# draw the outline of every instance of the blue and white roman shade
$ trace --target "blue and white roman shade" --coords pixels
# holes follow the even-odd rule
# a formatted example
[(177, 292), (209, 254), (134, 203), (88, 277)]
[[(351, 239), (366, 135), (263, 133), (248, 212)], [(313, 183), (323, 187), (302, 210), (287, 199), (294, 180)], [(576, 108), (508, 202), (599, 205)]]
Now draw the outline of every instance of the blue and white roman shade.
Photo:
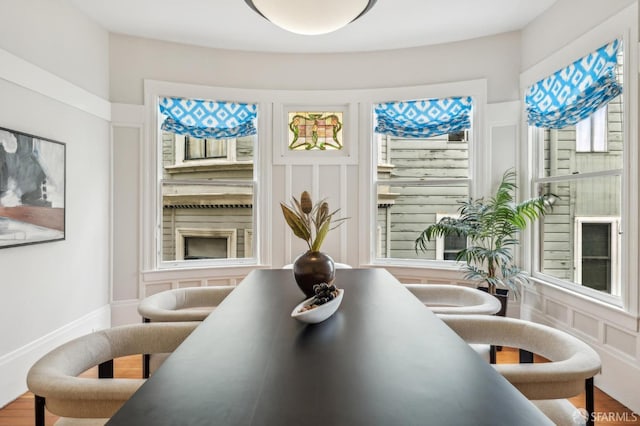
[(381, 103), (375, 105), (376, 122), (375, 133), (407, 138), (426, 138), (455, 132), (470, 128), (471, 122), (472, 97), (451, 97), (445, 98)]
[(252, 104), (214, 101), (173, 97), (161, 97), (159, 106), (160, 112), (167, 117), (162, 124), (162, 130), (182, 135), (188, 135), (198, 138), (233, 138), (256, 134), (255, 122), (257, 115), (257, 104)]
[(615, 69), (617, 62), (617, 54), (621, 44), (620, 40), (616, 39), (568, 66), (537, 82), (528, 89), (525, 97), (525, 101), (529, 125), (537, 127), (559, 129), (576, 123), (588, 117), (597, 110), (617, 96), (622, 92), (622, 88), (616, 79)]

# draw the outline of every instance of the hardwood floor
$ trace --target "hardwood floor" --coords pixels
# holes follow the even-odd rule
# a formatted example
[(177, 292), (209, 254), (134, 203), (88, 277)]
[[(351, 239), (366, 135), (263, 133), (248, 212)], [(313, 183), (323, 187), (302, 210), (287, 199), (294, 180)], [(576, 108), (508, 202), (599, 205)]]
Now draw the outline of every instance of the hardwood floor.
[[(595, 392), (596, 425), (617, 426), (623, 426), (640, 425), (640, 415), (636, 414), (596, 387)], [(34, 424), (34, 401), (33, 394), (27, 392), (16, 400), (0, 410), (0, 426), (30, 426)], [(124, 377), (137, 378), (141, 377), (141, 356), (137, 355), (115, 360), (115, 377)], [(519, 352), (510, 348), (504, 348), (497, 355), (497, 362), (502, 363), (508, 363), (517, 362)], [(572, 403), (578, 407), (584, 408), (584, 394), (571, 398)], [(52, 426), (58, 418), (46, 412), (46, 426)], [(97, 368), (86, 371), (82, 376), (97, 377)], [(544, 361), (536, 358), (536, 362)]]

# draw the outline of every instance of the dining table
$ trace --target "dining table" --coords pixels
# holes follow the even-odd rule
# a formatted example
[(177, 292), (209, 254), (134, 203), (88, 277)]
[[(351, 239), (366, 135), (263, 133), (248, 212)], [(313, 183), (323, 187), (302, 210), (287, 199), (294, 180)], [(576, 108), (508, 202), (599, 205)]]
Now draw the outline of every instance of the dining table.
[(551, 421), (384, 268), (356, 269), (337, 269), (334, 285), (345, 292), (337, 312), (324, 321), (309, 325), (291, 317), (293, 308), (306, 298), (297, 286), (291, 269), (254, 269), (166, 360), (108, 422), (109, 426), (271, 425), (275, 426), (306, 425), (338, 426), (447, 425), (535, 426), (552, 425)]

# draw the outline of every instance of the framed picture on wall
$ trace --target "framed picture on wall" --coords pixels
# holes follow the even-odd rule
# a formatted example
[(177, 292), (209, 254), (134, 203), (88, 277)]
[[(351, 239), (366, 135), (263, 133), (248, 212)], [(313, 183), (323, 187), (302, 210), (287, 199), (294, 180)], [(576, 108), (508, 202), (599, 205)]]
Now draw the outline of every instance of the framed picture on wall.
[(0, 248), (4, 248), (55, 241), (65, 240), (66, 145), (60, 142), (0, 127)]

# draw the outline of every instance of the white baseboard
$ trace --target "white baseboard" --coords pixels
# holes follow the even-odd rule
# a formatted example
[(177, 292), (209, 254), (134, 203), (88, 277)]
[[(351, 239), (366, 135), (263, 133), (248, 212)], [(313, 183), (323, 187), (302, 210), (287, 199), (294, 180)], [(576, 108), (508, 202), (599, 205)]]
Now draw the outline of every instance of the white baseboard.
[(0, 377), (2, 377), (2, 386), (0, 386), (0, 409), (27, 391), (26, 379), (29, 369), (42, 356), (67, 341), (100, 329), (109, 328), (111, 321), (109, 304), (98, 309), (12, 352), (0, 357)]
[(139, 299), (129, 299), (131, 300), (114, 301), (111, 305), (111, 325), (116, 326), (139, 323), (143, 320), (137, 311), (137, 307), (139, 303)]

